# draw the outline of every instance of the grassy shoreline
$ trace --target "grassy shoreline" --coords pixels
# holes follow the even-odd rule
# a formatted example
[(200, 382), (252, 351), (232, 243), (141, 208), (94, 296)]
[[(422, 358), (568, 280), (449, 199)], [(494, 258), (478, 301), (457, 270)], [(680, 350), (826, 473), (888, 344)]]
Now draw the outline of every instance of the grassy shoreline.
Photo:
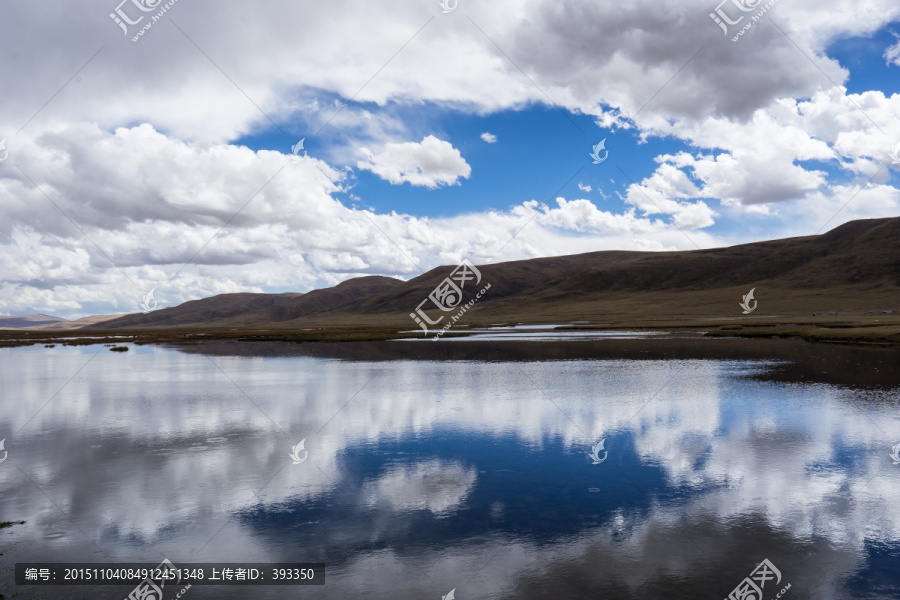
[[(311, 328), (302, 330), (286, 329), (231, 328), (227, 329), (191, 328), (98, 330), (87, 329), (62, 331), (0, 330), (0, 347), (18, 347), (40, 345), (76, 346), (102, 344), (198, 344), (207, 340), (264, 341), (278, 341), (298, 343), (382, 341), (395, 339), (422, 338), (422, 334), (405, 325), (359, 326), (336, 325)], [(812, 342), (831, 342), (900, 346), (900, 321), (894, 316), (865, 316), (734, 319), (727, 322), (693, 317), (655, 320), (606, 319), (601, 323), (582, 323), (557, 327), (568, 331), (643, 330), (695, 331), (709, 338), (734, 337), (757, 338), (797, 338)], [(457, 337), (469, 335), (472, 329), (498, 324), (470, 323), (468, 327), (461, 325), (447, 332), (444, 337)], [(507, 323), (503, 325), (545, 325), (549, 323)]]

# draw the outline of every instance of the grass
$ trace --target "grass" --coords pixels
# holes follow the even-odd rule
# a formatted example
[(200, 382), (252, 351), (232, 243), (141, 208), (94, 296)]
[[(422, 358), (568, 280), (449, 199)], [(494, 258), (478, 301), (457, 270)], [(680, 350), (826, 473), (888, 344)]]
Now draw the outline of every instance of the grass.
[[(208, 340), (231, 340), (244, 342), (265, 341), (301, 343), (381, 341), (395, 339), (422, 338), (422, 331), (412, 331), (412, 325), (401, 324), (355, 326), (321, 326), (305, 328), (190, 328), (52, 331), (0, 330), (0, 347), (43, 345), (82, 346), (106, 343), (113, 352), (127, 352), (129, 347), (118, 344), (129, 343), (137, 345), (161, 344), (170, 345), (196, 345)], [(688, 329), (702, 331), (707, 337), (800, 338), (808, 341), (892, 345), (900, 345), (900, 320), (876, 315), (830, 315), (766, 317), (740, 317), (724, 322), (688, 315), (665, 318), (636, 319), (629, 315), (605, 315), (602, 321), (566, 326), (566, 330), (669, 330)], [(447, 332), (444, 337), (466, 336), (468, 327), (484, 327), (499, 322), (492, 319), (482, 323), (476, 321), (472, 321), (455, 327)], [(546, 324), (545, 319), (533, 319), (531, 324)]]

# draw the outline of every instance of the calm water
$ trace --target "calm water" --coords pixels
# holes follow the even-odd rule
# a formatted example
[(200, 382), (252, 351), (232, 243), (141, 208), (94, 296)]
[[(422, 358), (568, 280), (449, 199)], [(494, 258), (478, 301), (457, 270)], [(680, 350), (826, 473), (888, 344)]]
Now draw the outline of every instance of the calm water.
[[(9, 598), (123, 598), (132, 587), (40, 588), (13, 585), (12, 565), (17, 561), (152, 562), (325, 562), (328, 581), (324, 587), (282, 588), (191, 587), (184, 598), (439, 599), (455, 588), (455, 598), (725, 598), (765, 558), (779, 569), (782, 581), (765, 583), (766, 600), (791, 584), (783, 599), (900, 598), (900, 464), (891, 464), (890, 448), (900, 442), (900, 352), (778, 342), (702, 341), (703, 348), (661, 350), (654, 340), (623, 340), (621, 357), (600, 342), (475, 345), (471, 342), (362, 345), (217, 345), (179, 349), (139, 346), (119, 355), (101, 346), (0, 349), (0, 432), (9, 458), (0, 465), (0, 521), (27, 521), (0, 531), (0, 593)], [(308, 459), (293, 465), (290, 449), (304, 438)], [(603, 439), (599, 465), (587, 455)]]

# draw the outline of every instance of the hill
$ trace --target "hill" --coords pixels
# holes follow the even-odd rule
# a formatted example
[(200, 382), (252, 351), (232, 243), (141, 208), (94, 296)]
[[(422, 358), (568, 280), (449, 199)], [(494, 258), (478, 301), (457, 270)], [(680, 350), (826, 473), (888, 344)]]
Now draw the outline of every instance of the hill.
[(60, 331), (73, 330), (91, 326), (106, 321), (123, 316), (122, 314), (89, 316), (74, 320), (69, 320), (58, 317), (39, 314), (35, 315), (7, 316), (0, 316), (0, 329), (19, 329), (31, 331)]
[(0, 328), (5, 329), (29, 328), (31, 327), (53, 325), (66, 322), (66, 319), (40, 314), (31, 314), (33, 315), (0, 316)]
[[(742, 317), (739, 301), (753, 287), (760, 307), (753, 317), (794, 315), (890, 313), (900, 309), (900, 218), (852, 221), (824, 234), (752, 243), (724, 248), (671, 252), (608, 251), (480, 265), (482, 279), (476, 290), (490, 282), (491, 288), (464, 317), (468, 324), (589, 321), (593, 323), (646, 319), (730, 319)], [(409, 315), (455, 267), (441, 266), (406, 282), (386, 277), (359, 277), (333, 287), (302, 294), (230, 294), (194, 301), (142, 315), (130, 315), (102, 323), (91, 329), (171, 328), (263, 328), (288, 329), (329, 326), (393, 326), (417, 328)], [(466, 301), (470, 299), (471, 282), (463, 294)]]

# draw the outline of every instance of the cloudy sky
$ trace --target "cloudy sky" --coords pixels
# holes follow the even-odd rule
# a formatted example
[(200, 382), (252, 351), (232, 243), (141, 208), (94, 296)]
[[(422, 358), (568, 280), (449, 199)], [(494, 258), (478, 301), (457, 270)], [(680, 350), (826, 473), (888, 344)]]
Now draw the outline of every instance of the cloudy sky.
[(467, 257), (476, 264), (606, 249), (656, 250), (701, 248), (825, 231), (851, 219), (900, 215), (900, 7), (895, 0), (725, 0), (632, 0), (622, 3), (570, 0), (433, 0), (220, 3), (204, 0), (86, 0), (79, 3), (49, 1), (1, 4), (0, 33), (0, 314), (48, 313), (69, 317), (136, 310), (151, 288), (162, 307), (227, 291), (306, 291), (370, 273), (406, 278)]

